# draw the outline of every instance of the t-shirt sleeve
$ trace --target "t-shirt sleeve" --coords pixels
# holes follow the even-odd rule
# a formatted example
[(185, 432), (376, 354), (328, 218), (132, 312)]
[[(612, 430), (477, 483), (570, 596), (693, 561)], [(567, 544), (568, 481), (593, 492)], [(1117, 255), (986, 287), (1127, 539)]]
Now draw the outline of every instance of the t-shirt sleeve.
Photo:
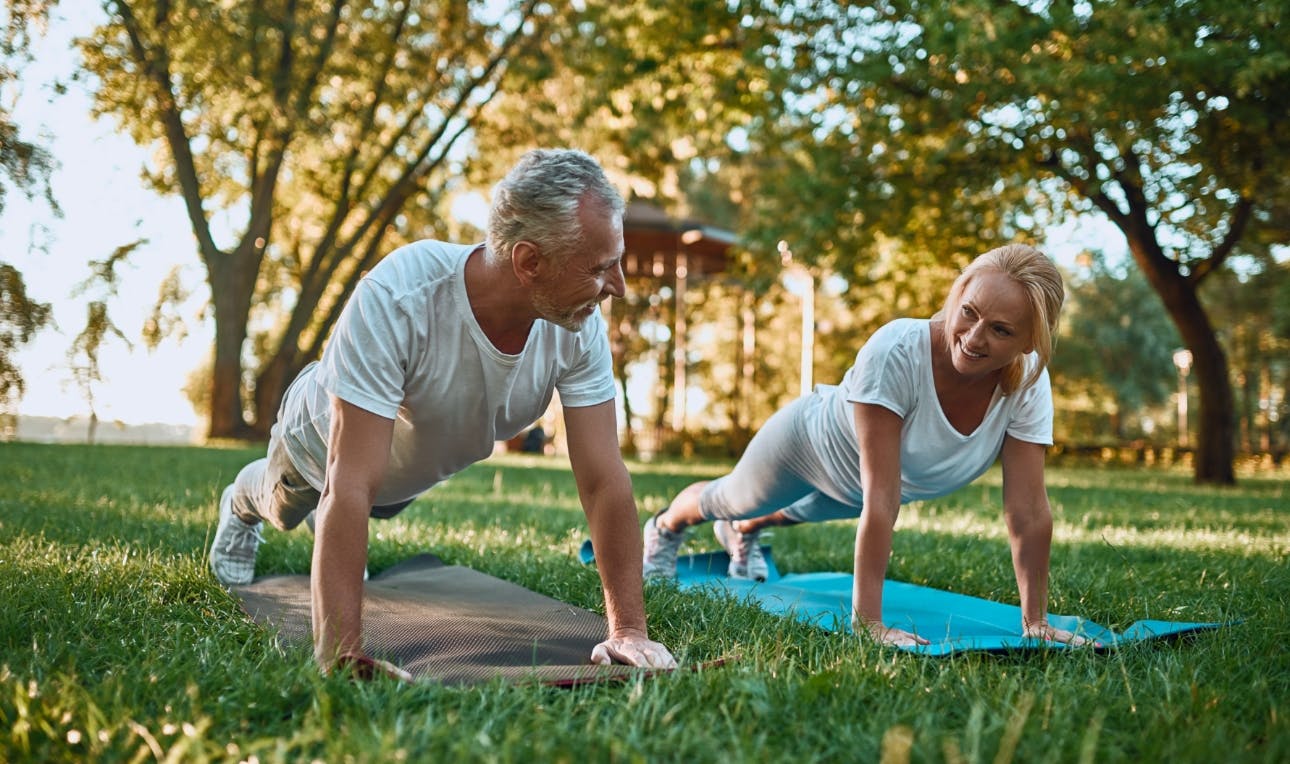
[(579, 334), (581, 353), (571, 366), (557, 381), (561, 405), (567, 407), (584, 407), (600, 404), (615, 397), (615, 383), (613, 375), (612, 360), (607, 332), (603, 319), (597, 311), (587, 322)]
[(1048, 446), (1053, 444), (1053, 428), (1054, 412), (1049, 374), (1046, 368), (1035, 383), (1020, 394), (1020, 400), (1007, 428), (1007, 434), (1019, 440)]
[(848, 402), (879, 405), (904, 418), (914, 407), (918, 390), (915, 353), (918, 345), (908, 331), (902, 331), (896, 324), (887, 324), (874, 333), (858, 352), (855, 363), (844, 377), (843, 392)]
[(394, 419), (403, 400), (405, 379), (408, 362), (406, 354), (411, 332), (407, 317), (383, 285), (369, 278), (360, 281), (340, 317), (324, 351), (318, 374), (320, 382), (329, 393), (360, 408), (383, 417)]

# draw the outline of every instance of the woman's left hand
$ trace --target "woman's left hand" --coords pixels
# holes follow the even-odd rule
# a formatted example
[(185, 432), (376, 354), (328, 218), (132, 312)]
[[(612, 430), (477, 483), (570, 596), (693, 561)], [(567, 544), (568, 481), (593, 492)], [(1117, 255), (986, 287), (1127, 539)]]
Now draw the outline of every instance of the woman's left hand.
[(1034, 624), (1027, 624), (1023, 629), (1024, 636), (1048, 641), (1064, 643), (1073, 646), (1081, 646), (1089, 643), (1098, 648), (1101, 644), (1067, 630), (1055, 628), (1046, 622)]

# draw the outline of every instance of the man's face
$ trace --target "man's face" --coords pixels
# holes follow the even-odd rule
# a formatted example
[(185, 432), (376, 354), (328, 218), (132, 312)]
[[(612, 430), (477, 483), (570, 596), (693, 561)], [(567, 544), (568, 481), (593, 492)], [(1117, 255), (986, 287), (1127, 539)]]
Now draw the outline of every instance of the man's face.
[(534, 309), (542, 319), (571, 331), (577, 331), (606, 298), (625, 296), (625, 281), (621, 266), (624, 247), (621, 218), (598, 203), (584, 203), (580, 206), (578, 216), (584, 232), (584, 245), (572, 253), (559, 271), (535, 284), (532, 298)]

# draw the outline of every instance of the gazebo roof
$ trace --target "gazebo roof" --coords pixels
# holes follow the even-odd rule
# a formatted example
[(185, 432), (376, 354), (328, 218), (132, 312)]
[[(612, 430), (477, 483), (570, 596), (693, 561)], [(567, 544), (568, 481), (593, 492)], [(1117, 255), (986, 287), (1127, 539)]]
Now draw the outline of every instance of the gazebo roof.
[(627, 206), (624, 218), (625, 253), (623, 266), (626, 276), (649, 277), (661, 277), (675, 272), (678, 254), (683, 254), (687, 275), (704, 275), (720, 273), (725, 270), (728, 251), (737, 243), (737, 235), (695, 219), (675, 220), (658, 207), (642, 200), (632, 200)]

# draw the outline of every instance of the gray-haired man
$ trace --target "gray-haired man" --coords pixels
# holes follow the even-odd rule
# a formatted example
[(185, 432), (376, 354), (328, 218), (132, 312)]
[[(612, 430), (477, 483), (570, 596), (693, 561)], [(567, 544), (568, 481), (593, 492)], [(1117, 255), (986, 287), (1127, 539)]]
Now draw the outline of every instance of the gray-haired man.
[[(558, 389), (563, 406), (571, 465), (599, 561), (609, 626), (609, 638), (595, 648), (591, 660), (657, 667), (676, 665), (667, 648), (648, 639), (643, 606), (640, 533), (630, 479), (619, 452), (609, 340), (597, 306), (605, 299), (624, 295), (622, 200), (592, 157), (574, 150), (538, 150), (527, 153), (494, 190), (486, 245), (457, 245), (424, 240), (394, 251), (362, 279), (339, 319), (320, 362), (305, 368), (286, 392), (265, 458), (246, 466), (221, 496), (219, 525), (209, 558), (216, 577), (226, 585), (251, 582), (262, 520), (287, 531), (318, 510), (312, 568), (313, 629), (316, 658), (325, 671), (339, 664), (375, 665), (362, 651), (361, 616), (369, 516), (390, 517), (431, 486), (490, 454), (495, 442), (513, 437), (541, 415)], [(394, 666), (377, 664), (385, 672), (400, 675)]]

